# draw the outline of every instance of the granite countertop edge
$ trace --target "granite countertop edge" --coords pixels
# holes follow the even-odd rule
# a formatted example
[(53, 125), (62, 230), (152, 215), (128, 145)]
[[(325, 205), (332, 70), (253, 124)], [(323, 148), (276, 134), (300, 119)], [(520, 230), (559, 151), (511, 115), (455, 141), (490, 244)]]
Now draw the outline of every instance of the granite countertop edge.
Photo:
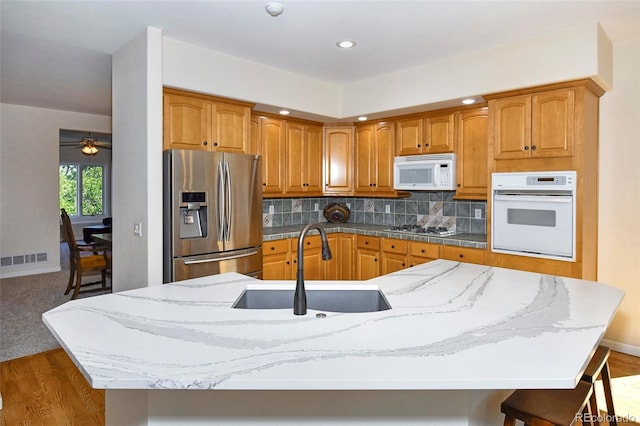
[[(487, 249), (486, 234), (466, 233), (461, 233), (446, 237), (393, 231), (389, 229), (389, 225), (358, 224), (352, 223), (331, 223), (327, 222), (321, 224), (327, 233), (335, 233), (339, 232), (352, 234), (373, 236), (389, 238), (395, 238), (404, 240), (426, 242), (438, 244), (483, 249)], [(267, 227), (263, 228), (263, 241), (269, 241), (292, 238), (297, 238), (305, 224), (274, 227)]]

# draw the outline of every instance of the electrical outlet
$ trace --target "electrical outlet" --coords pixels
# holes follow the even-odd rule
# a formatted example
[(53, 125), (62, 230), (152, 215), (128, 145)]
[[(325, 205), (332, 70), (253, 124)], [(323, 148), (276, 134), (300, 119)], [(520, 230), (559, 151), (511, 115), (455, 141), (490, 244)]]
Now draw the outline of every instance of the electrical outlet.
[(385, 205), (385, 213), (389, 214), (390, 213), (391, 213), (390, 205)]
[(273, 205), (269, 205), (269, 214), (274, 214), (275, 210)]
[(350, 203), (346, 203), (347, 208), (351, 209), (349, 208), (351, 208), (351, 204)]
[(319, 205), (318, 203), (314, 203), (314, 211), (318, 211), (319, 209)]
[(133, 232), (134, 236), (142, 237), (142, 223), (140, 222), (138, 222), (133, 224)]
[(480, 209), (475, 209), (474, 212), (474, 218), (477, 219), (482, 219), (482, 210)]

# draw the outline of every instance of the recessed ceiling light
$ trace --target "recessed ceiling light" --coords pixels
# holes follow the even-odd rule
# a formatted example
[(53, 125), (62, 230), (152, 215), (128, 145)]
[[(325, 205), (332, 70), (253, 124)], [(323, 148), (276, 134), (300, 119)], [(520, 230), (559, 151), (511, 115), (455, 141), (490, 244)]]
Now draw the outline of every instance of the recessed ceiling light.
[(367, 117), (365, 116), (362, 116), (358, 117), (358, 120), (361, 121), (366, 121), (367, 119)]
[(338, 47), (346, 49), (354, 47), (357, 43), (353, 41), (348, 40), (344, 40), (336, 43), (336, 44)]
[(476, 100), (472, 98), (469, 98), (462, 100), (462, 103), (466, 105), (469, 105), (475, 103)]
[(282, 115), (286, 115), (290, 114), (290, 111), (285, 109), (283, 109), (278, 112)]

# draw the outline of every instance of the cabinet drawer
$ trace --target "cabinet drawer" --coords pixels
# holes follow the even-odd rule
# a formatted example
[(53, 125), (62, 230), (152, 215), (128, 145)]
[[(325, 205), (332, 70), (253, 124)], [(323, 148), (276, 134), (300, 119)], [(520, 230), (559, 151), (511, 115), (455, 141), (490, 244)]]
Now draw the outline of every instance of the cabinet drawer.
[(268, 256), (274, 254), (281, 254), (289, 252), (290, 243), (290, 239), (284, 239), (282, 240), (278, 240), (268, 241), (263, 243), (263, 255)]
[[(322, 245), (321, 238), (318, 234), (305, 237), (303, 244), (305, 250), (315, 249), (319, 249)], [(298, 246), (298, 238), (292, 238), (291, 241), (291, 251), (297, 254)]]
[(459, 261), (471, 263), (482, 264), (484, 263), (484, 250), (478, 249), (461, 247), (451, 246), (442, 246), (442, 258), (449, 260)]
[(405, 254), (407, 253), (408, 242), (404, 240), (393, 239), (383, 238), (380, 243), (381, 243), (382, 251), (390, 253)]
[(379, 237), (359, 235), (357, 237), (357, 247), (360, 248), (375, 250), (379, 250), (380, 246), (380, 239)]
[(440, 256), (440, 246), (435, 244), (418, 242), (410, 242), (409, 248), (409, 252), (412, 257), (419, 257), (433, 259), (438, 259)]

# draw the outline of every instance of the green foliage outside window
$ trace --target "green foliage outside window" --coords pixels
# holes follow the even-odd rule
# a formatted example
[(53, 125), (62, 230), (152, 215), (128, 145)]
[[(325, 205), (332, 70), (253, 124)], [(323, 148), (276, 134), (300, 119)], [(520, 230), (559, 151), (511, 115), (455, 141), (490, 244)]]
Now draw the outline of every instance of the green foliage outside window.
[[(79, 209), (81, 209), (81, 215), (86, 216), (99, 215), (103, 214), (103, 173), (104, 169), (103, 166), (81, 166), (70, 164), (62, 164), (59, 168), (59, 198), (60, 208), (64, 208), (70, 216), (80, 216)], [(80, 168), (80, 174), (77, 172)]]
[(78, 216), (77, 204), (78, 184), (77, 173), (78, 165), (66, 165), (60, 165), (59, 170), (59, 200), (60, 208), (64, 208), (69, 216)]

